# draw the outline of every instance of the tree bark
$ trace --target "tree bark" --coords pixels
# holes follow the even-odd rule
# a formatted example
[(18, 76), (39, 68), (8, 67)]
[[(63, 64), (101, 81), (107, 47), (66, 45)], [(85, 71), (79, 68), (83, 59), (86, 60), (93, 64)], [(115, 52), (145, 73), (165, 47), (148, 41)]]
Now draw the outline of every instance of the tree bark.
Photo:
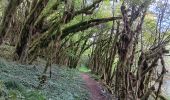
[(4, 15), (2, 20), (2, 24), (0, 28), (0, 46), (3, 42), (3, 39), (6, 34), (9, 27), (11, 21), (14, 13), (16, 12), (17, 8), (20, 4), (22, 1), (23, 0), (9, 0), (8, 6), (7, 7), (4, 12)]
[(47, 4), (49, 0), (40, 0), (33, 9), (31, 8), (32, 10), (30, 14), (28, 16), (21, 30), (18, 43), (17, 44), (14, 57), (15, 60), (19, 60), (21, 57), (22, 54), (23, 56), (23, 51), (24, 51), (28, 42), (30, 34), (32, 34), (34, 28), (34, 24), (41, 13), (42, 12), (44, 8)]

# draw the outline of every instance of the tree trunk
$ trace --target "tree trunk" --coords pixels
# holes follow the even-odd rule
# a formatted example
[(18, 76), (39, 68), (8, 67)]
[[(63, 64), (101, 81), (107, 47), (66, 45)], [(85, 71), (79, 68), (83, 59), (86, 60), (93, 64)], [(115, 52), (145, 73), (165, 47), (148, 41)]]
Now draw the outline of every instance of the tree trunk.
[(11, 21), (14, 13), (15, 13), (17, 9), (17, 5), (18, 7), (22, 1), (23, 0), (9, 0), (9, 3), (7, 7), (4, 12), (4, 15), (2, 20), (2, 24), (0, 28), (0, 46), (3, 42), (3, 39), (6, 34), (9, 27)]
[(18, 43), (17, 44), (14, 57), (15, 60), (20, 60), (22, 55), (23, 56), (24, 56), (23, 52), (25, 49), (28, 42), (29, 38), (33, 31), (34, 29), (35, 31), (34, 27), (34, 24), (38, 18), (44, 8), (47, 4), (49, 0), (43, 0), (39, 1), (33, 9), (31, 8), (32, 10), (30, 14), (30, 16), (29, 14), (21, 30)]

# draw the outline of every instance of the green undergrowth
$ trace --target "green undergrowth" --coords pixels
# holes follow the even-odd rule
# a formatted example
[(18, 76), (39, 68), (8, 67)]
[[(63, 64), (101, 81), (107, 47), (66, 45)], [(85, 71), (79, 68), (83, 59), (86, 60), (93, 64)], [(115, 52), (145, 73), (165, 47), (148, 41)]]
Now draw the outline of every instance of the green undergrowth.
[(77, 69), (81, 72), (86, 72), (84, 73), (91, 72), (91, 70), (85, 66), (83, 65), (81, 66)]
[(90, 77), (94, 79), (94, 80), (98, 80), (97, 81), (101, 79), (102, 78), (98, 75), (97, 75), (90, 73)]
[(43, 85), (41, 89), (36, 89), (37, 86), (38, 88), (39, 82), (38, 77), (40, 76), (43, 71), (44, 67), (43, 65), (24, 65), (18, 64), (14, 62), (8, 62), (5, 60), (0, 58), (0, 100), (88, 100), (89, 95), (87, 90), (78, 70), (74, 69), (71, 69), (63, 67), (59, 67), (56, 65), (52, 65), (52, 75), (51, 79), (47, 73), (48, 78), (47, 79), (48, 81)]
[(9, 80), (11, 81), (5, 81), (7, 82), (0, 81), (0, 100), (46, 100), (44, 95), (43, 94), (42, 95), (40, 91), (36, 90), (26, 90), (25, 87), (13, 80), (14, 81)]

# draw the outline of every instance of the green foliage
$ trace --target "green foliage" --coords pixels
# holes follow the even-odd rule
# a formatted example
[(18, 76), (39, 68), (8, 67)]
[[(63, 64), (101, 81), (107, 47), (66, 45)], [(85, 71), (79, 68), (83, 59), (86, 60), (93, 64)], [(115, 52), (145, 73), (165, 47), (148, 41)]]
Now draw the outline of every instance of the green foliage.
[(26, 100), (46, 100), (46, 98), (40, 91), (36, 91), (32, 90), (34, 91), (30, 91), (25, 94)]
[(66, 51), (66, 55), (69, 57), (76, 58), (77, 56), (77, 54), (76, 56), (74, 50), (68, 49)]
[(84, 53), (79, 60), (80, 65), (78, 66), (81, 66), (79, 67), (84, 66), (88, 68), (89, 60), (89, 56), (88, 56), (90, 53), (91, 52), (89, 48), (85, 53), (84, 51)]
[(150, 3), (154, 1), (155, 0), (127, 0), (127, 2), (131, 5), (139, 5), (145, 2), (146, 2), (144, 6), (147, 7)]
[(85, 66), (83, 64), (82, 66), (78, 68), (80, 72), (87, 72), (85, 73), (90, 72), (91, 72), (91, 70)]
[(44, 95), (38, 91), (30, 90), (31, 91), (27, 91), (23, 90), (26, 89), (20, 84), (14, 81), (11, 81), (11, 80), (7, 82), (0, 81), (0, 100), (6, 100), (4, 99), (11, 100), (46, 100)]
[(102, 18), (112, 17), (112, 11), (110, 2), (106, 1), (104, 1), (104, 2), (100, 7), (97, 12), (97, 17)]
[(23, 97), (21, 92), (17, 90), (9, 90), (8, 97), (9, 100), (21, 100), (23, 98), (25, 97)]
[(6, 95), (7, 97), (7, 92), (8, 92), (3, 82), (4, 81), (0, 81), (0, 100), (4, 100), (5, 98)]
[[(14, 89), (10, 89), (6, 87), (5, 82), (1, 81), (0, 82), (0, 100), (6, 100), (4, 99), (13, 100), (20, 100), (22, 97), (22, 95), (20, 91)], [(15, 86), (18, 86), (18, 85), (15, 84)], [(14, 88), (14, 84), (12, 87)], [(15, 87), (17, 88), (19, 87)]]
[(8, 80), (10, 81), (4, 82), (4, 83), (7, 89), (10, 90), (10, 89), (14, 90), (23, 91), (23, 89), (24, 87), (20, 84), (13, 80)]
[(3, 80), (3, 82), (0, 81), (0, 94), (1, 94), (0, 98), (13, 98), (9, 100), (21, 100), (22, 97), (22, 100), (45, 100), (49, 99), (56, 100), (68, 100), (68, 98), (70, 98), (69, 100), (84, 100), (88, 99), (89, 95), (86, 89), (83, 81), (78, 70), (76, 69), (71, 69), (63, 67), (59, 67), (55, 65), (52, 65), (52, 76), (51, 80), (48, 76), (48, 82), (43, 86), (41, 90), (38, 90), (34, 87), (38, 86), (39, 82), (38, 77), (43, 71), (44, 67), (43, 65), (34, 67), (34, 65), (22, 65), (14, 63), (9, 63), (2, 59), (0, 59), (0, 80)]
[(93, 74), (90, 74), (91, 78), (95, 79), (96, 80), (100, 80), (101, 78), (101, 76)]
[(156, 19), (155, 19), (153, 14), (149, 13), (148, 13), (145, 18), (143, 28), (144, 28), (143, 33), (143, 38), (145, 43), (143, 44), (148, 44), (148, 45), (153, 43), (155, 38), (156, 38), (156, 35), (152, 33), (155, 33), (156, 27)]

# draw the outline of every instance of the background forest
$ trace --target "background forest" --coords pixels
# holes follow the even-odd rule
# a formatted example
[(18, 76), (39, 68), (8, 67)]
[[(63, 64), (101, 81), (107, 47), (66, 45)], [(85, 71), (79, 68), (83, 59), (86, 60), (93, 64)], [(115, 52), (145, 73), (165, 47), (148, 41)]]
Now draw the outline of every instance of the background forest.
[[(90, 94), (85, 87), (84, 82), (81, 76), (84, 73), (89, 74), (92, 78), (96, 78), (98, 82), (102, 85), (109, 96), (106, 100), (168, 100), (168, 92), (165, 92), (163, 88), (168, 88), (163, 84), (170, 81), (168, 75), (169, 75), (168, 70), (170, 71), (169, 65), (170, 57), (169, 51), (170, 33), (170, 9), (168, 8), (170, 5), (170, 1), (166, 0), (0, 0), (0, 56), (2, 57), (0, 60), (0, 95), (3, 100), (18, 100), (22, 99), (31, 100), (90, 100)], [(91, 99), (94, 100), (103, 100), (105, 99)]]

